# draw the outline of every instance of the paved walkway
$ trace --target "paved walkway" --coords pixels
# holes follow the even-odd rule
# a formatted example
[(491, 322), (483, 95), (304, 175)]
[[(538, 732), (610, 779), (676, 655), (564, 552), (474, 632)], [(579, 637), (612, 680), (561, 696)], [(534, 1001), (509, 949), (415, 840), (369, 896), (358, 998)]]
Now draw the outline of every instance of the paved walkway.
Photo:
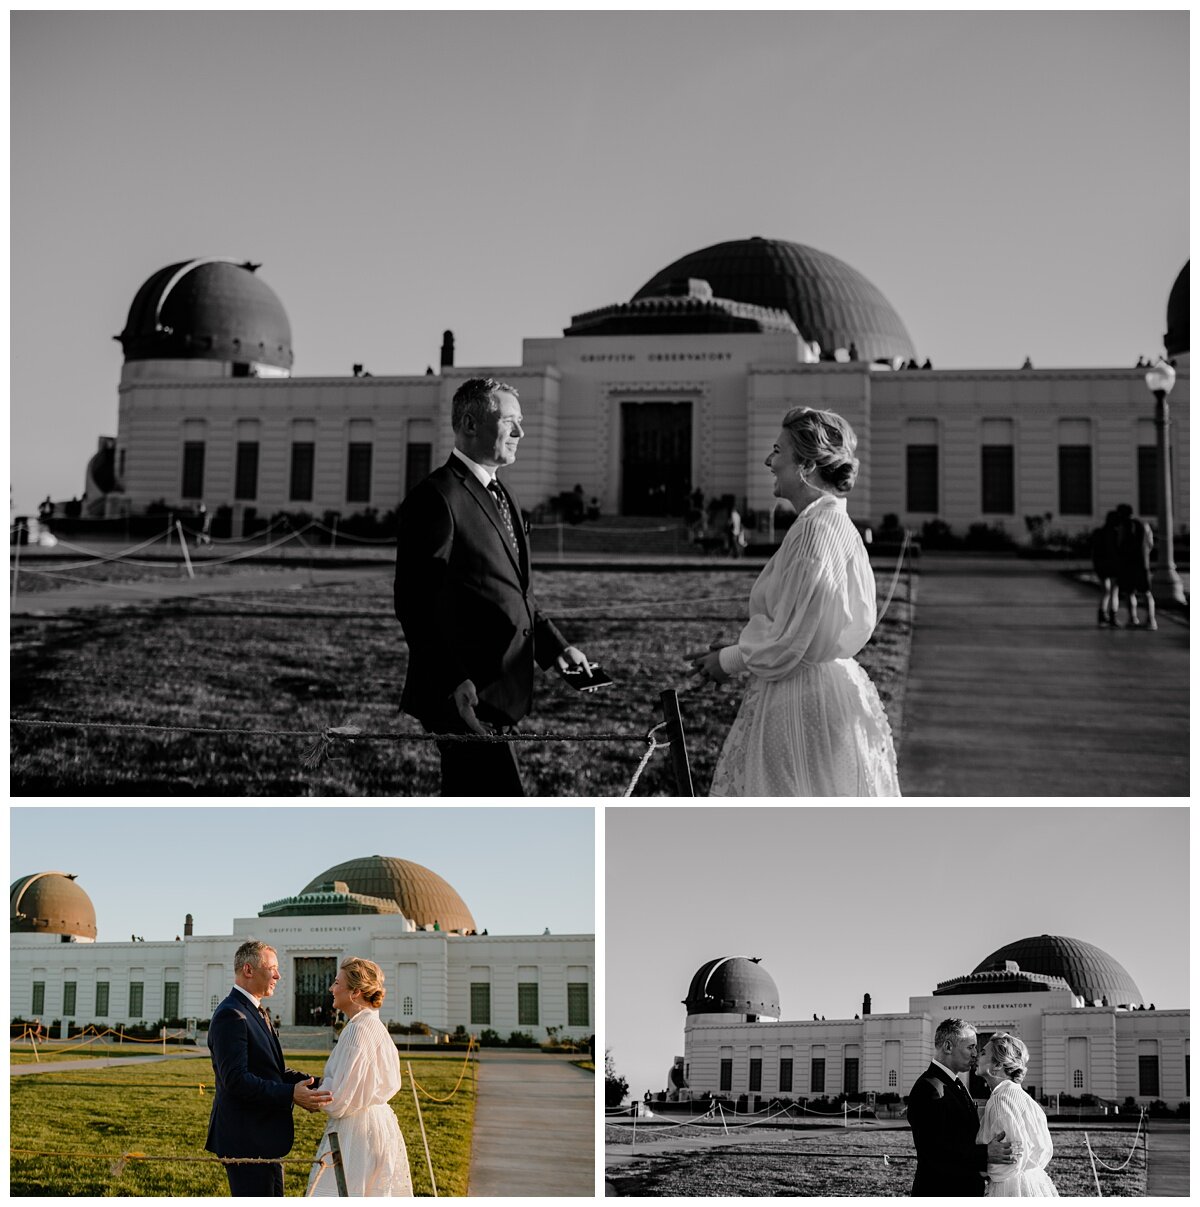
[(1189, 1157), (1190, 1125), (1171, 1123), (1155, 1120), (1147, 1134), (1147, 1197), (1189, 1197)]
[(475, 1197), (562, 1196), (594, 1197), (595, 1187), (595, 1075), (570, 1064), (571, 1057), (497, 1049), (483, 1049), (480, 1054), (479, 1083), (473, 1135), (468, 1196)]
[(121, 1066), (130, 1066), (181, 1059), (203, 1057), (206, 1063), (210, 1059), (206, 1048), (184, 1051), (178, 1050), (165, 1054), (122, 1057), (97, 1057), (66, 1060), (50, 1060), (10, 1065), (10, 1075), (15, 1076), (72, 1071)]
[(1160, 612), (1158, 631), (1100, 629), (1095, 625), (1097, 593), (1066, 575), (1062, 562), (924, 554), (920, 559), (910, 668), (906, 692), (899, 769), (904, 796), (1187, 796), (1189, 789), (1189, 632), (1185, 619)]

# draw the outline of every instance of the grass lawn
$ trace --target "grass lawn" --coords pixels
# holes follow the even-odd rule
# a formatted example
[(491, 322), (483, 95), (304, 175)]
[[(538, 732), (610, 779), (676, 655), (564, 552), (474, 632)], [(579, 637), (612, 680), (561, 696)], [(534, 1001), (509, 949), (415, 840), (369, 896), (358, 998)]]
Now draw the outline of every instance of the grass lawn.
[[(68, 1071), (12, 1078), (10, 1102), (11, 1196), (227, 1196), (229, 1187), (222, 1166), (206, 1161), (130, 1161), (117, 1173), (112, 1162), (130, 1151), (152, 1156), (202, 1157), (212, 1100), (212, 1068), (206, 1061), (169, 1061), (156, 1064)], [(464, 1196), (468, 1179), (475, 1092), (473, 1069), (447, 1104), (421, 1098), (421, 1109), (440, 1195)], [(462, 1067), (461, 1053), (444, 1056), (401, 1057), (404, 1086), (392, 1103), (405, 1139), (416, 1195), (432, 1194), (406, 1062), (410, 1060), (416, 1083), (435, 1097), (450, 1096)], [(308, 1165), (324, 1128), (325, 1116), (294, 1110), (295, 1142), (285, 1172), (285, 1193), (302, 1196), (308, 1179)], [(310, 1051), (287, 1052), (288, 1066), (318, 1074), (327, 1056)]]
[[(861, 1197), (908, 1196), (915, 1170), (915, 1152), (907, 1128), (872, 1131), (833, 1129), (816, 1132), (757, 1129), (753, 1140), (692, 1151), (666, 1152), (607, 1170), (606, 1177), (622, 1196), (800, 1196)], [(1096, 1190), (1082, 1129), (1052, 1130), (1055, 1153), (1047, 1170), (1061, 1196), (1096, 1197)], [(1144, 1197), (1146, 1185), (1145, 1153), (1140, 1139), (1128, 1168), (1118, 1174), (1098, 1167), (1104, 1197)], [(1134, 1143), (1134, 1132), (1101, 1127), (1089, 1131), (1093, 1153), (1111, 1165), (1121, 1165)], [(687, 1127), (660, 1134), (658, 1144), (701, 1135), (717, 1141), (719, 1130)], [(606, 1144), (627, 1147), (632, 1136), (629, 1127), (606, 1127)], [(639, 1128), (634, 1152), (652, 1153), (657, 1145), (650, 1129)]]
[[(204, 598), (12, 623), (11, 711), (20, 717), (223, 728), (287, 729), (316, 733), (330, 726), (354, 724), (366, 732), (420, 734), (417, 724), (396, 712), (407, 653), (391, 604), (391, 568), (347, 571), (347, 581), (302, 590), (271, 588), (271, 570), (251, 567), (256, 587), (218, 599)], [(684, 652), (735, 637), (747, 614), (746, 601), (757, 570), (630, 572), (538, 571), (534, 580), (540, 603), (574, 643), (603, 665), (617, 683), (595, 695), (574, 692), (553, 675), (539, 675), (534, 713), (521, 724), (524, 733), (621, 735), (621, 741), (521, 743), (518, 749), (529, 793), (547, 796), (621, 796), (647, 747), (645, 735), (660, 719), (659, 692), (687, 686)], [(11, 792), (22, 795), (436, 795), (437, 752), (428, 741), (358, 742), (313, 771), (301, 765), (305, 738), (194, 735), (38, 728), (12, 726)], [(741, 700), (739, 686), (684, 693), (681, 704), (696, 794), (706, 795), (720, 747)], [(911, 628), (906, 582), (902, 578), (887, 615), (861, 656), (897, 728)], [(657, 751), (636, 786), (637, 796), (676, 795), (668, 755)], [(891, 576), (880, 571), (881, 595)]]

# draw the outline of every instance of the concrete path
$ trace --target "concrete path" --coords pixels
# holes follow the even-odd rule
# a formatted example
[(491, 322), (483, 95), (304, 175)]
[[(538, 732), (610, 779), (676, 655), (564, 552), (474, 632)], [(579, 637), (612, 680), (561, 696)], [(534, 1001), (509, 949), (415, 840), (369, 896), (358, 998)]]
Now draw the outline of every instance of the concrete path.
[(911, 657), (899, 760), (900, 784), (904, 796), (1187, 796), (1189, 789), (1189, 633), (1186, 619), (1160, 611), (1158, 632), (1096, 627), (1097, 593), (1067, 575), (1062, 562), (925, 554), (920, 559)]
[(1189, 1197), (1189, 1155), (1190, 1125), (1160, 1122), (1155, 1120), (1147, 1135), (1147, 1197)]
[(480, 1055), (479, 1084), (473, 1135), (468, 1195), (472, 1197), (563, 1196), (594, 1197), (595, 1187), (595, 1075), (570, 1064), (572, 1058), (509, 1050), (483, 1049)]
[(176, 1051), (165, 1054), (123, 1057), (97, 1057), (58, 1061), (49, 1060), (22, 1064), (10, 1064), (11, 1076), (77, 1071), (100, 1068), (137, 1065), (174, 1060), (202, 1057), (208, 1064), (209, 1056), (207, 1049)]

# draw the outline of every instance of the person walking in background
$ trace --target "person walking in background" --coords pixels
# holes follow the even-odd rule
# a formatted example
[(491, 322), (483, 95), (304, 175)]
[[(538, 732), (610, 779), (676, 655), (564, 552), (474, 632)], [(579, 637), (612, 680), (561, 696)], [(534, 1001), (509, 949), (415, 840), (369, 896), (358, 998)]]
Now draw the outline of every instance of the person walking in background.
[(1117, 512), (1113, 510), (1107, 513), (1104, 524), (1093, 531), (1091, 545), (1092, 565), (1101, 589), (1101, 597), (1097, 615), (1097, 626), (1116, 627), (1119, 605), (1117, 583), (1118, 543), (1120, 528)]
[[(514, 463), (523, 430), (518, 391), (492, 378), (465, 381), (453, 397), (451, 417), (455, 443), (450, 459), (411, 491), (400, 506), (395, 584), (395, 611), (408, 644), (408, 666), (400, 706), (429, 732), (442, 734), (501, 733), (516, 725), (532, 708), (534, 669), (588, 667), (587, 656), (570, 644), (540, 610), (531, 586), (530, 551), (517, 500), (497, 479), (497, 469)], [(521, 796), (524, 791), (512, 743), (439, 742), (443, 796)]]
[[(272, 995), (280, 976), (276, 952), (264, 943), (251, 939), (240, 946), (235, 954), (235, 983), (228, 996), (216, 1007), (209, 1025), (208, 1044), (215, 1077), (214, 1097), (205, 1149), (220, 1157), (281, 1158), (291, 1150), (294, 1140), (292, 1109), (295, 1104), (313, 1113), (332, 1102), (332, 1096), (312, 1075), (286, 1067), (281, 1046), (261, 1002)], [(282, 1197), (285, 1189), (282, 1164), (225, 1165), (232, 1197)]]
[(1134, 516), (1129, 504), (1121, 504), (1116, 508), (1118, 519), (1117, 568), (1117, 591), (1126, 596), (1129, 615), (1129, 628), (1142, 627), (1138, 614), (1138, 595), (1144, 598), (1147, 616), (1146, 627), (1152, 630), (1157, 629), (1154, 599), (1150, 587), (1150, 556), (1154, 541), (1152, 530), (1146, 522)]
[(785, 414), (781, 431), (765, 463), (774, 478), (774, 496), (791, 502), (798, 516), (751, 590), (748, 622), (734, 644), (685, 655), (702, 682), (724, 683), (737, 674), (748, 673), (748, 686), (713, 775), (712, 796), (899, 796), (895, 751), (889, 724), (871, 679), (853, 657), (870, 640), (876, 621), (876, 583), (863, 542), (847, 513), (845, 498), (857, 478), (856, 436), (846, 419), (832, 412), (797, 406)]
[(1053, 1146), (1044, 1110), (1021, 1086), (1027, 1070), (1029, 1055), (1026, 1045), (1014, 1034), (999, 1032), (994, 1034), (978, 1057), (976, 1070), (990, 1088), (976, 1142), (981, 1146), (1001, 1135), (1012, 1142), (1020, 1157), (1003, 1164), (989, 1162), (987, 1197), (1060, 1197), (1045, 1168), (1053, 1155)]

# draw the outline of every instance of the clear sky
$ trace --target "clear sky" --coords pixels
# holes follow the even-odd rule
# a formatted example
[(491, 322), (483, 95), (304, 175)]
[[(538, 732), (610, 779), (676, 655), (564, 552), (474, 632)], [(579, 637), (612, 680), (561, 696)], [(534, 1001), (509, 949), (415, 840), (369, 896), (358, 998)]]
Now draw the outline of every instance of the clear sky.
[(672, 259), (710, 244), (757, 235), (805, 243), (849, 262), (882, 290), (906, 322), (919, 354), (942, 367), (1129, 365), (1160, 352), (1168, 292), (1189, 253), (1188, 12), (1160, 12), (156, 12), (24, 11), (11, 14), (11, 431), (15, 508), (79, 494), (97, 436), (116, 434), (121, 329), (137, 288), (160, 267), (197, 256), (255, 260), (291, 317), (296, 375), (348, 375), (354, 362), (377, 374), (419, 374), (437, 362), (443, 328), (455, 331), (459, 366), (519, 365), (523, 337), (558, 336), (573, 314), (626, 299)]
[(231, 935), (234, 917), (255, 917), (265, 903), (297, 893), (320, 873), (346, 860), (376, 854), (406, 859), (426, 866), (449, 882), (468, 906), (479, 929), (495, 934), (594, 934), (594, 813), (590, 807), (326, 807), (284, 806), (250, 808), (237, 804), (199, 808), (158, 805), (136, 808), (11, 807), (10, 812), (10, 880), (39, 871), (73, 873), (96, 907), (99, 941), (127, 941), (131, 933), (150, 940), (169, 940), (182, 933), (185, 914), (193, 914), (196, 934)]
[(853, 1018), (870, 992), (873, 1013), (906, 1012), (910, 996), (931, 995), (938, 982), (967, 973), (1000, 946), (1032, 935), (1059, 934), (1095, 944), (1127, 969), (1145, 998), (1161, 1008), (1189, 1007), (1189, 823), (1187, 807), (946, 807), (618, 808), (606, 809), (605, 1044), (635, 1097), (664, 1089), (672, 1058), (683, 1053), (684, 998), (693, 974), (708, 960), (729, 955), (758, 957), (777, 985), (784, 1019)]

